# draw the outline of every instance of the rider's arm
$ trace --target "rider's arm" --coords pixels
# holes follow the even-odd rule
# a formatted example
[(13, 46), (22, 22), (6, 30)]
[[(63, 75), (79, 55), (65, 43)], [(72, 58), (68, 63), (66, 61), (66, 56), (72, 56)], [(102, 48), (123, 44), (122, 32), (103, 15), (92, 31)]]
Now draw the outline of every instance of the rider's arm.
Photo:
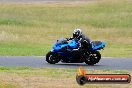
[(67, 39), (67, 41), (74, 39), (73, 37), (69, 38), (65, 38)]

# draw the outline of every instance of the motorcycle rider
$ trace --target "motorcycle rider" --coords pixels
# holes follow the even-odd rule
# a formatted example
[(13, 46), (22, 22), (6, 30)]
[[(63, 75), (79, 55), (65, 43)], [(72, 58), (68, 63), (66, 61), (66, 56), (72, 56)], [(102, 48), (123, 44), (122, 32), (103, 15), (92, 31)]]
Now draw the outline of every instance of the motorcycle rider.
[[(74, 31), (73, 31), (73, 36), (71, 38), (67, 38), (67, 40), (78, 39), (79, 40), (79, 42), (81, 45), (85, 45), (86, 47), (89, 47), (89, 48), (92, 47), (90, 46), (90, 39), (82, 33), (81, 29), (78, 28), (74, 29)], [(80, 48), (81, 46), (79, 46)], [(84, 42), (84, 41), (86, 41)], [(85, 44), (84, 44), (85, 43)]]

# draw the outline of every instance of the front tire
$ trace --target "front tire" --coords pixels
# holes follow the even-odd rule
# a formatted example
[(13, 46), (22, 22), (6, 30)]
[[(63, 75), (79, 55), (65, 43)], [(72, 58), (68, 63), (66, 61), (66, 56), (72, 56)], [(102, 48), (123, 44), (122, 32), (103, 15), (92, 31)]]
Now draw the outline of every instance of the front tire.
[(46, 57), (46, 61), (51, 64), (54, 64), (59, 62), (60, 61), (60, 57), (59, 59), (58, 54), (55, 53), (50, 51), (50, 52), (47, 53)]
[(96, 52), (93, 52), (90, 54), (88, 58), (86, 58), (85, 63), (89, 65), (93, 65), (99, 62), (101, 58), (101, 55), (99, 51), (94, 51)]

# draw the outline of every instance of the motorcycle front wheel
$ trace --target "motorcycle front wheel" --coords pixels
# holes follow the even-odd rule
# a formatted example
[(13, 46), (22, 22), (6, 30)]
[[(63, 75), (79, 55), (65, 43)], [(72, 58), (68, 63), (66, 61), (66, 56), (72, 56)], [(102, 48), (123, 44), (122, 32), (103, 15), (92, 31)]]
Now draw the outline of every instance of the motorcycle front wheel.
[(86, 58), (85, 63), (89, 65), (93, 65), (99, 62), (101, 58), (101, 55), (99, 51), (94, 51), (96, 52), (93, 52), (90, 54), (88, 58)]
[(60, 58), (59, 58), (57, 53), (52, 52), (48, 52), (46, 56), (46, 61), (51, 64), (54, 64), (59, 62), (60, 60)]

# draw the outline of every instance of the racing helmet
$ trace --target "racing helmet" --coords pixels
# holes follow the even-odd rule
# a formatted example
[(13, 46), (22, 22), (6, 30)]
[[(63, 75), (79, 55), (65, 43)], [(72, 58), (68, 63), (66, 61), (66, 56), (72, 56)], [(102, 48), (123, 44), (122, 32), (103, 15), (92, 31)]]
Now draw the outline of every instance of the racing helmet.
[(82, 35), (82, 33), (81, 29), (77, 29), (79, 28), (75, 29), (74, 28), (73, 34), (73, 38), (77, 38)]

